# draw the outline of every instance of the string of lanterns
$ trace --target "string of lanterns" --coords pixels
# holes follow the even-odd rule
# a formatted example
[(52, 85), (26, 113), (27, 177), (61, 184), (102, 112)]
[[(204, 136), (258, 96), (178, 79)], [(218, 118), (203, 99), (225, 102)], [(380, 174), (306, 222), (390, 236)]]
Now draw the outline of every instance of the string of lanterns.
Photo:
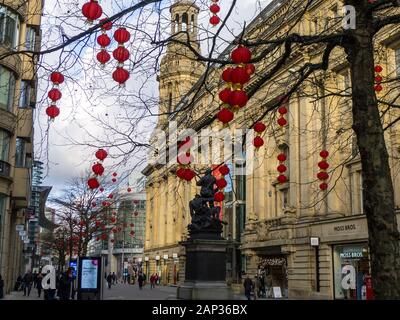
[(217, 115), (218, 120), (225, 124), (227, 124), (234, 119), (234, 112), (247, 105), (248, 99), (247, 93), (243, 90), (243, 86), (250, 80), (250, 76), (255, 72), (255, 68), (253, 64), (249, 64), (252, 56), (251, 51), (247, 48), (241, 45), (232, 51), (231, 56), (233, 62), (237, 65), (235, 68), (229, 67), (222, 72), (222, 80), (226, 83), (226, 87), (219, 93), (219, 97), (222, 102), (222, 108)]
[(212, 3), (210, 7), (209, 7), (211, 14), (212, 12), (212, 16), (210, 19), (210, 24), (214, 26), (218, 25), (220, 22), (221, 21), (218, 15), (217, 15), (220, 11), (220, 6), (217, 4), (219, 0), (212, 0)]
[(108, 155), (107, 151), (103, 149), (98, 149), (100, 150), (96, 151), (95, 156), (99, 161), (95, 164), (92, 167), (92, 171), (94, 175), (87, 181), (87, 183), (90, 189), (96, 189), (100, 187), (100, 184), (97, 178), (97, 177), (102, 175), (104, 172), (104, 168), (102, 164), (104, 160), (105, 159), (106, 159)]
[(286, 97), (282, 97), (281, 100), (282, 105), (278, 108), (279, 117), (277, 121), (277, 122), (280, 127), (285, 127), (287, 124), (288, 123), (285, 117), (285, 116), (288, 112), (288, 110), (286, 106), (285, 105), (286, 102), (288, 101)]
[(321, 190), (327, 190), (328, 186), (329, 185), (325, 182), (328, 180), (329, 176), (329, 175), (326, 171), (329, 167), (329, 165), (327, 161), (328, 155), (329, 157), (329, 152), (325, 150), (323, 150), (320, 152), (320, 156), (322, 159), (318, 164), (320, 171), (317, 175), (317, 178), (322, 182), (319, 187), (320, 187)]
[(229, 174), (230, 170), (228, 166), (227, 165), (223, 165), (219, 167), (219, 171), (220, 173), (223, 177), (219, 179), (216, 182), (216, 184), (217, 188), (221, 191), (216, 192), (214, 196), (214, 200), (217, 202), (221, 202), (224, 201), (225, 197), (223, 190), (227, 185), (227, 180), (226, 182), (225, 176)]
[(178, 142), (178, 153), (177, 160), (179, 167), (176, 172), (177, 177), (178, 177), (182, 180), (189, 182), (196, 176), (196, 173), (189, 167), (190, 165), (193, 161), (193, 157), (190, 153), (190, 148), (192, 145), (192, 140), (190, 137), (186, 137), (184, 141), (180, 142)]
[(380, 65), (376, 65), (374, 69), (375, 73), (375, 77), (374, 80), (375, 84), (374, 89), (376, 92), (380, 92), (384, 89), (383, 88), (381, 84), (381, 83), (383, 79), (380, 73), (384, 70), (383, 69)]
[(113, 51), (113, 55), (114, 59), (118, 62), (116, 70), (112, 74), (113, 79), (121, 86), (124, 86), (125, 82), (129, 79), (130, 76), (129, 71), (123, 68), (124, 62), (128, 60), (130, 55), (129, 50), (126, 49), (124, 44), (129, 41), (131, 36), (129, 32), (126, 28), (120, 27), (122, 28), (117, 29), (114, 34), (114, 39), (118, 42), (118, 47)]
[(94, 20), (96, 20), (102, 16), (103, 12), (102, 8), (100, 5), (97, 0), (90, 0), (89, 2), (85, 3), (82, 7), (82, 14), (87, 18), (86, 23), (91, 24), (92, 24)]
[(52, 72), (50, 76), (50, 79), (53, 84), (52, 89), (48, 92), (48, 96), (51, 101), (51, 105), (46, 108), (46, 113), (52, 122), (60, 113), (60, 109), (57, 106), (57, 101), (61, 99), (62, 95), (61, 91), (59, 89), (59, 85), (63, 83), (64, 81), (64, 76), (59, 72)]
[(286, 154), (282, 153), (280, 153), (277, 157), (279, 164), (277, 168), (277, 170), (279, 173), (279, 175), (277, 179), (279, 183), (283, 184), (283, 183), (287, 182), (288, 179), (285, 173), (287, 171), (287, 167), (285, 164), (285, 160), (286, 162), (287, 158)]
[(110, 21), (106, 22), (108, 20), (106, 19), (105, 19), (100, 20), (102, 34), (97, 38), (97, 43), (100, 45), (101, 49), (97, 54), (96, 58), (100, 63), (103, 68), (108, 61), (112, 58), (106, 49), (110, 44), (111, 40), (107, 34), (107, 31), (111, 30), (113, 25), (114, 24)]

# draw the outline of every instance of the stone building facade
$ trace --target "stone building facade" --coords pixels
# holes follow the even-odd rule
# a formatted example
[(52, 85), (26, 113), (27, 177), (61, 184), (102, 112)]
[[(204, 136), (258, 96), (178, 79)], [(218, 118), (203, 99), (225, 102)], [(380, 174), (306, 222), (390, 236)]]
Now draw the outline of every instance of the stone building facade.
[(0, 145), (0, 273), (5, 281), (5, 293), (9, 292), (19, 274), (23, 272), (23, 255), (24, 245), (16, 229), (16, 225), (24, 225), (28, 217), (27, 209), (29, 206), (31, 190), (31, 173), (33, 154), (33, 115), (35, 106), (37, 81), (36, 74), (36, 57), (33, 61), (30, 55), (8, 55), (11, 51), (24, 50), (38, 51), (40, 47), (40, 28), (42, 9), (42, 0), (5, 0), (0, 5)]
[[(265, 143), (258, 151), (250, 147), (244, 151), (247, 161), (252, 160), (253, 169), (246, 176), (240, 171), (244, 164), (239, 160), (227, 161), (231, 169), (230, 189), (226, 190), (223, 217), (229, 224), (224, 235), (231, 240), (227, 262), (228, 280), (237, 291), (242, 287), (240, 283), (243, 273), (253, 277), (258, 274), (264, 277), (272, 295), (275, 286), (275, 294), (293, 298), (364, 299), (370, 272), (367, 223), (363, 210), (361, 165), (352, 129), (351, 102), (347, 94), (351, 84), (348, 66), (343, 50), (337, 48), (332, 52), (328, 71), (316, 73), (297, 90), (286, 103), (288, 125), (282, 128), (276, 124), (277, 112), (270, 112), (263, 118), (268, 127), (263, 136)], [(172, 162), (166, 165), (150, 163), (143, 172), (148, 178), (146, 190), (147, 200), (147, 217), (145, 253), (152, 271), (162, 272), (166, 283), (175, 283), (177, 271), (184, 270), (184, 250), (178, 243), (185, 239), (189, 216), (188, 203), (196, 193), (195, 183), (184, 182), (176, 177), (176, 164)], [(180, 92), (183, 96), (175, 107), (183, 111), (169, 115), (168, 121), (177, 121), (179, 134), (185, 127), (199, 132), (205, 129), (213, 130), (215, 136), (224, 128), (233, 133), (235, 129), (247, 129), (267, 107), (274, 104), (294, 81), (294, 74), (305, 62), (316, 63), (321, 60), (323, 46), (294, 46), (288, 60), (278, 73), (258, 90), (246, 106), (235, 113), (235, 120), (225, 127), (214, 117), (220, 108), (218, 93), (224, 86), (220, 78), (222, 69), (212, 68), (206, 80), (201, 77), (187, 92)], [(290, 30), (304, 35), (342, 28), (341, 1), (316, 1), (297, 22), (303, 1), (294, 10), (293, 2), (272, 1), (248, 26), (245, 33), (245, 39), (272, 39)], [(376, 39), (376, 62), (383, 67), (383, 78), (397, 78), (400, 74), (400, 29), (391, 27), (381, 30)], [(399, 122), (385, 130), (395, 193), (395, 203), (400, 217), (399, 159), (400, 155)], [(256, 73), (245, 87), (247, 91), (257, 86), (257, 80), (271, 68), (283, 52), (284, 48), (276, 48), (256, 65)], [(320, 150), (329, 150), (329, 189), (321, 192), (317, 176)], [(283, 184), (277, 183), (277, 156), (285, 152), (288, 182)], [(398, 86), (393, 82), (389, 82), (377, 96), (386, 102), (398, 94)], [(390, 123), (399, 116), (399, 110), (393, 109), (383, 115), (383, 123)], [(351, 271), (352, 288), (346, 288), (342, 281), (347, 269)], [(227, 59), (234, 46), (229, 46), (218, 58)], [(161, 110), (165, 96), (160, 89)], [(205, 169), (203, 165), (194, 165), (197, 170)], [(160, 149), (158, 158), (167, 152)], [(188, 9), (193, 7), (183, 2)], [(204, 152), (200, 149), (198, 155)]]

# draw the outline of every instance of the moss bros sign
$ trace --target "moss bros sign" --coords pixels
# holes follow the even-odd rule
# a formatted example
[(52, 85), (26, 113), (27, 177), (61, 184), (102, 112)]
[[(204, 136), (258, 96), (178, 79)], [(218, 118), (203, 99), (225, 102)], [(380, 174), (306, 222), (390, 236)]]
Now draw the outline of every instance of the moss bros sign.
[(334, 226), (333, 228), (334, 232), (352, 231), (356, 231), (357, 229), (357, 228), (356, 224), (345, 224), (347, 225), (342, 225)]

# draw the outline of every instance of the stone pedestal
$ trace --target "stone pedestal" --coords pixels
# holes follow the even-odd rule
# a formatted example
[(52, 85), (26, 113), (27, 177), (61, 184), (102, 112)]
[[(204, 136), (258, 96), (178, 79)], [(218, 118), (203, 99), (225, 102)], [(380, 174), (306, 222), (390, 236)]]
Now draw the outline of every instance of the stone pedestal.
[(190, 239), (186, 242), (180, 243), (186, 248), (185, 282), (178, 284), (177, 299), (196, 300), (227, 300), (232, 299), (232, 294), (226, 283), (226, 252), (228, 241), (224, 240), (194, 239)]

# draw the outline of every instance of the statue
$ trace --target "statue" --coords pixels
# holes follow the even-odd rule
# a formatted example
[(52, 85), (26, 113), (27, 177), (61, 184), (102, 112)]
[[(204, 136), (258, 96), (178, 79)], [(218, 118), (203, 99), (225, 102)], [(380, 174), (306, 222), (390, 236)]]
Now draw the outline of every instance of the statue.
[(216, 179), (212, 174), (212, 169), (207, 169), (204, 176), (197, 182), (197, 186), (201, 186), (200, 194), (196, 194), (195, 198), (189, 202), (190, 213), (192, 220), (188, 227), (189, 233), (191, 238), (212, 239), (221, 239), (221, 235), (223, 226), (227, 222), (221, 222), (220, 218), (221, 206), (214, 206), (214, 195), (218, 190), (215, 185)]

